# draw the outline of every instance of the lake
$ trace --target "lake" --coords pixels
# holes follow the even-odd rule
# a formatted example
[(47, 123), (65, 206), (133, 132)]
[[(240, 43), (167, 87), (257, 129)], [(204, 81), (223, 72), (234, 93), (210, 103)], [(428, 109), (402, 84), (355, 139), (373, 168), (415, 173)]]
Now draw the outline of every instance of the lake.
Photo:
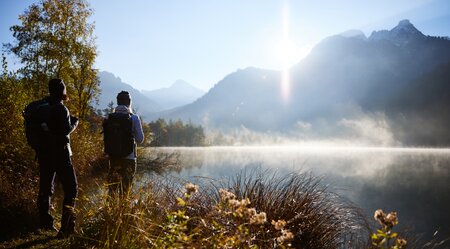
[(425, 240), (431, 239), (434, 234), (438, 238), (445, 238), (450, 237), (450, 149), (402, 148), (314, 146), (255, 146), (253, 147), (210, 147), (152, 148), (147, 151), (148, 155), (153, 155), (157, 153), (179, 153), (181, 171), (169, 173), (187, 179), (199, 176), (220, 179), (231, 177), (242, 171), (257, 167), (263, 170), (270, 169), (282, 174), (294, 172), (311, 172), (315, 175), (323, 177), (322, 183), (328, 185), (328, 189), (346, 198), (362, 209), (369, 220), (373, 220), (373, 213), (378, 207), (386, 211), (397, 211), (399, 216), (399, 228), (411, 229), (416, 233), (423, 234)]

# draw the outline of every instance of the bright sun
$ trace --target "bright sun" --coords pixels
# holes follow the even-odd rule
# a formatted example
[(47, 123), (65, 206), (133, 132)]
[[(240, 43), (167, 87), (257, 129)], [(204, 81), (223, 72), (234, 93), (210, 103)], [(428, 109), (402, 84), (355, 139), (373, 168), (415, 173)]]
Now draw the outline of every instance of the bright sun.
[(298, 62), (310, 52), (311, 47), (305, 46), (300, 48), (290, 39), (289, 34), (289, 10), (287, 2), (284, 2), (282, 13), (282, 36), (280, 40), (276, 45), (274, 49), (274, 53), (275, 57), (279, 64), (282, 72), (281, 77), (281, 82), (280, 87), (282, 97), (286, 104), (289, 100), (289, 97), (291, 85), (290, 74), (289, 72), (291, 67)]
[(276, 45), (275, 50), (275, 54), (276, 58), (279, 62), (281, 65), (281, 67), (284, 71), (284, 69), (288, 68), (294, 64), (298, 58), (299, 50), (295, 43), (288, 39), (283, 39)]

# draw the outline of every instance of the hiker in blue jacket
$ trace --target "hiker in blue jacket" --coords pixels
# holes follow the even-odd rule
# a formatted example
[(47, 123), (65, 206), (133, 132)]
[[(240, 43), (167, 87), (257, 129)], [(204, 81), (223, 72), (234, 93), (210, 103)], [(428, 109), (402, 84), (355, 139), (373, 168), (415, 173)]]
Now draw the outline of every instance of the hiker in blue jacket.
[(108, 176), (110, 185), (109, 186), (109, 190), (111, 194), (116, 192), (118, 190), (122, 193), (127, 193), (132, 184), (134, 176), (136, 170), (137, 158), (136, 143), (142, 143), (144, 140), (144, 136), (141, 121), (138, 115), (132, 113), (131, 103), (132, 103), (130, 94), (126, 91), (121, 91), (117, 96), (117, 106), (112, 113), (108, 115), (104, 122), (104, 127), (105, 151), (109, 156), (109, 172)]
[(42, 128), (48, 131), (46, 137), (46, 143), (39, 146), (36, 150), (39, 166), (40, 181), (39, 186), (39, 191), (37, 203), (40, 217), (40, 228), (57, 231), (53, 224), (54, 220), (50, 212), (50, 207), (51, 197), (54, 191), (54, 185), (55, 175), (57, 175), (62, 185), (64, 193), (64, 197), (62, 210), (61, 227), (58, 234), (59, 237), (65, 237), (75, 232), (75, 213), (74, 215), (75, 200), (77, 196), (77, 181), (74, 169), (71, 160), (72, 153), (70, 145), (70, 135), (76, 128), (78, 124), (78, 119), (70, 114), (63, 101), (67, 99), (65, 83), (60, 79), (51, 79), (48, 86), (50, 95), (46, 99), (49, 105), (49, 114), (47, 122), (42, 124)]

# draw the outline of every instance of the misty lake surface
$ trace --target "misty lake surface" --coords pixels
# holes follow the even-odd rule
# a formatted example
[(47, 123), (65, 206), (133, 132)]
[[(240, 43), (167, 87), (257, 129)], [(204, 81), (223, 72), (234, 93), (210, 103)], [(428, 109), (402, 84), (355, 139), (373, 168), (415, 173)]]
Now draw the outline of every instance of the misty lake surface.
[(397, 211), (401, 228), (413, 229), (417, 233), (423, 234), (425, 239), (430, 239), (437, 230), (436, 237), (443, 238), (450, 237), (450, 149), (397, 148), (361, 147), (286, 146), (263, 146), (261, 147), (190, 147), (152, 148), (147, 151), (148, 155), (158, 153), (178, 153), (181, 166), (181, 171), (169, 173), (187, 179), (194, 179), (198, 177), (206, 177), (214, 179), (226, 179), (234, 176), (243, 170), (248, 171), (255, 168), (274, 170), (282, 175), (294, 172), (311, 172), (316, 176), (323, 177), (322, 184), (328, 185), (328, 189), (346, 198), (362, 209), (366, 216), (371, 221), (375, 210), (380, 208), (386, 211)]

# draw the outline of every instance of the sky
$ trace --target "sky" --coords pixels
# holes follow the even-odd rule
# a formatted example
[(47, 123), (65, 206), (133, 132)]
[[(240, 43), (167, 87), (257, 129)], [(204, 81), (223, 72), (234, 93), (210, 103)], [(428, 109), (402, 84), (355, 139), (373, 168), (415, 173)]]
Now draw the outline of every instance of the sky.
[[(401, 19), (409, 19), (423, 34), (438, 36), (450, 36), (450, 0), (372, 0), (368, 1), (352, 0), (343, 1), (335, 0), (308, 1), (304, 0), (162, 0), (90, 0), (91, 8), (95, 11), (90, 21), (95, 22), (95, 33), (99, 53), (95, 65), (98, 69), (111, 72), (127, 83), (140, 90), (150, 90), (169, 86), (178, 79), (182, 79), (204, 90), (208, 90), (227, 75), (233, 72), (250, 66), (267, 69), (281, 70), (301, 60), (318, 42), (329, 36), (353, 29), (362, 30), (368, 37), (373, 30), (392, 29)], [(0, 43), (13, 42), (13, 37), (8, 27), (18, 23), (17, 17), (35, 0), (0, 0)], [(17, 67), (19, 63), (13, 58), (9, 58), (9, 63)]]

